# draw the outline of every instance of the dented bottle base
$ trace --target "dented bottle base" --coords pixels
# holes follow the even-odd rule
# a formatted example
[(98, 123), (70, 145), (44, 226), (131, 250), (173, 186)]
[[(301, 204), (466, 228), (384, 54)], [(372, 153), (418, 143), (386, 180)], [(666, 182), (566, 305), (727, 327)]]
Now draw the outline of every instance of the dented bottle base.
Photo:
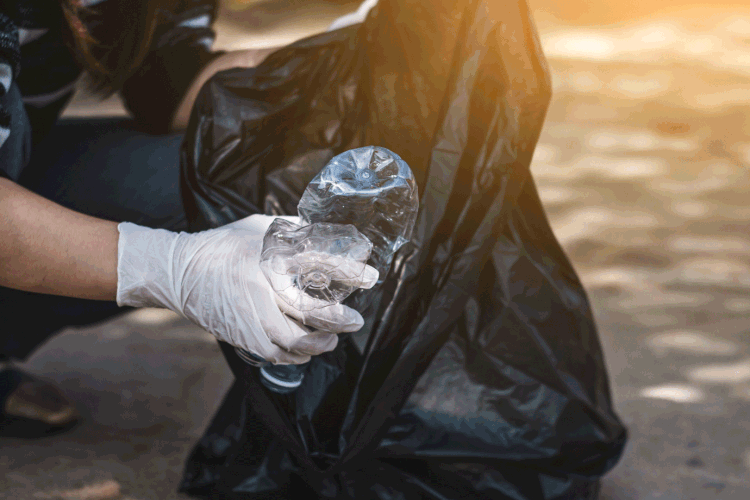
[(299, 388), (302, 383), (307, 364), (295, 365), (275, 365), (252, 353), (239, 348), (234, 348), (237, 354), (246, 364), (259, 368), (261, 383), (267, 388), (273, 392), (280, 394), (289, 394), (294, 392)]

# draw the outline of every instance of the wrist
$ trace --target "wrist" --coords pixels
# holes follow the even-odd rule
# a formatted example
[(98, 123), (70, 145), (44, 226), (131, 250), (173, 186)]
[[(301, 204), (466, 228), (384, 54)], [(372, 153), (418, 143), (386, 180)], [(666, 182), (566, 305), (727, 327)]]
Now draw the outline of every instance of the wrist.
[(174, 274), (173, 272), (175, 249), (180, 234), (161, 229), (153, 229), (126, 222), (118, 224), (119, 237), (118, 242), (117, 277), (117, 304), (121, 306), (166, 308), (181, 313), (179, 297), (175, 291), (180, 284), (173, 283)]

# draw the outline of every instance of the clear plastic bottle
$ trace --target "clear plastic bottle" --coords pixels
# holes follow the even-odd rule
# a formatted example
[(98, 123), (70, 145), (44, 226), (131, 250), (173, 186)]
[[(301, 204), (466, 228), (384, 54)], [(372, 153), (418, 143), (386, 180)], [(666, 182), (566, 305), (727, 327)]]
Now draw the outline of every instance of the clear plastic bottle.
[(400, 157), (386, 148), (371, 146), (350, 150), (333, 158), (308, 185), (298, 204), (298, 214), (306, 224), (325, 223), (350, 224), (354, 226), (371, 241), (373, 246), (370, 264), (379, 271), (381, 281), (386, 278), (394, 253), (411, 238), (419, 206), (417, 185), (411, 169)]
[[(333, 158), (308, 185), (298, 205), (298, 213), (304, 223), (301, 227), (283, 219), (276, 219), (265, 235), (261, 259), (261, 268), (272, 287), (282, 299), (303, 313), (341, 302), (361, 285), (366, 263), (379, 271), (379, 282), (385, 279), (395, 252), (411, 238), (419, 206), (417, 185), (411, 170), (399, 156), (385, 148), (370, 146), (347, 151)], [(259, 367), (263, 384), (276, 393), (289, 393), (297, 390), (304, 377), (304, 365), (273, 365), (253, 354), (237, 349), (242, 360)], [(339, 265), (345, 256), (346, 266)]]
[(342, 224), (319, 223), (300, 226), (281, 218), (274, 221), (265, 234), (261, 256), (261, 269), (272, 287), (283, 300), (295, 309), (304, 312), (319, 309), (342, 301), (362, 285), (366, 266), (373, 244), (352, 225)]

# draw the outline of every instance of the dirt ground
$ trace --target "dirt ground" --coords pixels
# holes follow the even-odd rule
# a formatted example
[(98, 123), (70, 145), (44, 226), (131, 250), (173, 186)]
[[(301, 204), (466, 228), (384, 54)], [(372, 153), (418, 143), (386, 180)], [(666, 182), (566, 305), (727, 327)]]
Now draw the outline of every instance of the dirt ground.
[[(587, 288), (595, 311), (618, 411), (630, 430), (630, 440), (620, 464), (603, 479), (602, 500), (669, 499), (747, 499), (750, 495), (750, 341), (747, 318), (750, 313), (750, 174), (750, 119), (750, 9), (740, 4), (710, 8), (666, 2), (665, 8), (648, 10), (646, 2), (637, 2), (639, 19), (622, 9), (597, 18), (575, 2), (563, 13), (555, 2), (531, 1), (554, 79), (554, 97), (531, 169), (554, 229)], [(0, 446), (0, 499), (174, 499), (185, 456), (199, 437), (232, 379), (211, 336), (168, 312), (143, 309), (89, 329), (67, 329), (36, 352), (26, 365), (30, 371), (58, 382), (78, 403), (85, 417), (82, 425), (67, 434), (38, 441), (2, 440)], [(232, 48), (283, 43), (323, 29), (347, 7), (329, 4), (297, 15), (279, 8), (237, 13), (226, 7), (219, 28), (218, 46)], [(68, 115), (102, 113), (88, 96), (79, 96)], [(116, 101), (108, 101), (106, 113), (122, 112)]]

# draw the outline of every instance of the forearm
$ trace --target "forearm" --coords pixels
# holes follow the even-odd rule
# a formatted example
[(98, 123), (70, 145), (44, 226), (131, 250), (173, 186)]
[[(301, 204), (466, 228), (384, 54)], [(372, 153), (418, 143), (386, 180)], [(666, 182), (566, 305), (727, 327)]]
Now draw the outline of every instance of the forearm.
[(233, 68), (245, 68), (254, 67), (258, 65), (270, 54), (278, 49), (278, 47), (265, 48), (235, 51), (229, 52), (213, 60), (200, 72), (187, 91), (176, 111), (172, 123), (172, 130), (176, 131), (180, 130), (184, 130), (187, 126), (194, 103), (202, 87), (212, 76), (221, 71)]
[(17, 185), (6, 179), (0, 178), (0, 285), (21, 290), (74, 297), (101, 300), (114, 300), (117, 292), (117, 266), (118, 236), (117, 223), (99, 219), (78, 213), (60, 206)]

